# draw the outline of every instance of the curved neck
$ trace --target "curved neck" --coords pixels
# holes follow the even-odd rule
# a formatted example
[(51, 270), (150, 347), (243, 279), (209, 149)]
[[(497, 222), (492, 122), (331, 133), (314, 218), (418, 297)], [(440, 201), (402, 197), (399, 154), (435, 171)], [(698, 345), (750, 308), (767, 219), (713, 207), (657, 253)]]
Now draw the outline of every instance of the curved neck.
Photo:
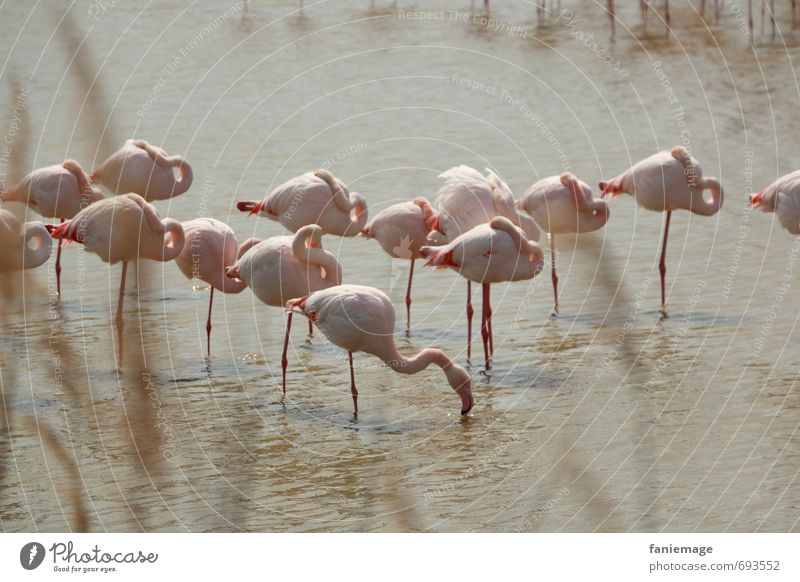
[(183, 194), (188, 190), (192, 183), (193, 179), (193, 172), (191, 167), (184, 159), (179, 156), (173, 156), (172, 158), (168, 158), (168, 161), (171, 165), (171, 167), (177, 167), (180, 173), (180, 177), (176, 182), (174, 190), (175, 195)]
[(24, 225), (23, 248), (22, 258), (23, 264), (20, 266), (24, 269), (36, 268), (48, 260), (51, 250), (51, 237), (43, 225), (37, 222), (29, 222)]
[(165, 261), (171, 261), (178, 257), (182, 250), (185, 244), (185, 234), (182, 225), (178, 222), (168, 218), (163, 221), (165, 232), (170, 235), (168, 239), (165, 236), (164, 252), (163, 256)]
[[(707, 178), (702, 181), (700, 189), (692, 192), (692, 200), (691, 211), (699, 215), (710, 216), (715, 214), (721, 209), (724, 199), (724, 192), (719, 181), (714, 178)], [(708, 188), (711, 192), (712, 201), (706, 201), (703, 197), (703, 191)]]
[(408, 358), (398, 352), (391, 337), (390, 348), (385, 358), (381, 358), (388, 366), (398, 373), (407, 374), (414, 374), (423, 370), (432, 364), (441, 368), (445, 374), (448, 383), (454, 391), (460, 390), (468, 381), (468, 376), (464, 370), (453, 363), (448, 356), (438, 349), (432, 348), (425, 348), (415, 356)]
[(324, 270), (323, 280), (328, 284), (337, 285), (341, 283), (342, 275), (341, 266), (332, 253), (324, 250), (321, 243), (322, 229), (317, 225), (306, 225), (296, 232), (292, 245), (292, 252), (296, 259), (303, 263), (320, 267)]
[(358, 234), (365, 228), (368, 218), (367, 204), (365, 199), (360, 195), (356, 193), (350, 193), (350, 200), (352, 207), (355, 211), (355, 215), (351, 219), (350, 225), (347, 229), (348, 233)]
[(543, 260), (544, 256), (540, 246), (528, 240), (521, 231), (506, 219), (498, 217), (495, 217), (490, 223), (491, 228), (506, 232), (510, 237), (521, 254), (528, 255), (532, 261)]

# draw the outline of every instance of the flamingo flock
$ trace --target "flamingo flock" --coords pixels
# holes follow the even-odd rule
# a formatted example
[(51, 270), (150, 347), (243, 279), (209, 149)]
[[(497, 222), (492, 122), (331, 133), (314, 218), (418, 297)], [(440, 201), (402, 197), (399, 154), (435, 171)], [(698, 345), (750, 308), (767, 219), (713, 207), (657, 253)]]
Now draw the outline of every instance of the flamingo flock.
[[(78, 243), (108, 264), (122, 263), (115, 319), (117, 367), (123, 369), (124, 292), (129, 261), (174, 261), (187, 279), (204, 281), (210, 286), (206, 351), (210, 358), (214, 291), (239, 294), (248, 287), (262, 304), (287, 310), (282, 356), (282, 396), (286, 393), (287, 356), (293, 313), (300, 313), (328, 339), (348, 353), (354, 414), (358, 415), (358, 396), (352, 355), (360, 351), (378, 358), (399, 374), (416, 374), (431, 365), (440, 367), (450, 388), (459, 396), (462, 416), (475, 406), (469, 372), (442, 351), (429, 346), (412, 358), (400, 354), (395, 344), (395, 310), (388, 296), (378, 288), (343, 283), (343, 270), (335, 255), (323, 247), (324, 236), (374, 238), (389, 257), (410, 261), (406, 303), (405, 331), (411, 332), (411, 292), (415, 260), (422, 259), (435, 270), (451, 269), (467, 280), (467, 364), (471, 360), (472, 282), (482, 286), (483, 302), (480, 327), (485, 369), (491, 369), (494, 352), (490, 287), (493, 283), (531, 280), (545, 268), (546, 253), (538, 241), (542, 230), (548, 233), (554, 301), (552, 315), (558, 316), (559, 302), (555, 235), (588, 233), (603, 228), (611, 217), (607, 198), (629, 193), (643, 209), (666, 213), (660, 255), (661, 317), (666, 317), (666, 252), (672, 211), (682, 209), (705, 217), (717, 214), (723, 205), (724, 191), (718, 179), (704, 176), (698, 160), (680, 146), (648, 156), (616, 176), (599, 183), (600, 197), (595, 199), (590, 186), (569, 172), (537, 181), (516, 201), (508, 185), (492, 170), (482, 174), (469, 166), (455, 166), (439, 175), (443, 182), (433, 203), (422, 196), (388, 207), (369, 221), (366, 198), (354, 192), (327, 170), (311, 171), (279, 185), (260, 200), (242, 200), (236, 205), (240, 211), (277, 221), (293, 234), (238, 242), (232, 228), (211, 216), (182, 222), (160, 216), (152, 202), (183, 194), (191, 188), (192, 170), (188, 162), (142, 140), (130, 140), (89, 176), (74, 160), (35, 171), (0, 197), (0, 272), (4, 273), (32, 269), (48, 262), (54, 241)], [(750, 198), (751, 207), (777, 214), (781, 225), (793, 234), (800, 234), (800, 175), (800, 170), (782, 177)], [(21, 204), (58, 223), (22, 222), (11, 205)]]

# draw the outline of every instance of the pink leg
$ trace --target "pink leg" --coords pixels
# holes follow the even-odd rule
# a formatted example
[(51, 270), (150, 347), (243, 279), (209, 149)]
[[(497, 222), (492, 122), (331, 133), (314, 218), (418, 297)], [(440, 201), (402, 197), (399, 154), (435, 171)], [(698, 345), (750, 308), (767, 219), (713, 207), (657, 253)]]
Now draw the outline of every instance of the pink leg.
[(308, 335), (311, 337), (313, 337), (313, 323), (309, 318), (308, 323)]
[(489, 342), (489, 316), (490, 312), (489, 301), (489, 284), (482, 284), (483, 296), (483, 302), (481, 318), (481, 333), (484, 345), (485, 363), (486, 370), (490, 369)]
[(352, 352), (348, 352), (349, 359), (349, 363), (351, 379), (351, 392), (354, 404), (354, 414), (357, 418), (358, 412), (358, 393), (355, 382), (355, 378), (353, 364), (353, 356)]
[[(491, 307), (491, 303), (490, 299), (486, 299), (489, 307), (488, 311), (487, 318), (489, 337), (489, 349), (490, 361), (493, 361), (493, 352), (494, 354), (493, 341), (492, 318), (493, 313)], [(489, 297), (490, 286), (487, 285), (487, 297)]]
[(289, 310), (287, 317), (285, 336), (283, 351), (281, 360), (282, 370), (282, 403), (284, 399), (286, 391), (286, 373), (288, 364), (288, 360), (287, 356), (293, 312)]
[(665, 262), (669, 228), (671, 217), (671, 211), (667, 211), (661, 256), (659, 267), (661, 278), (661, 292), (662, 304), (660, 314), (663, 319), (667, 317), (666, 305), (665, 284), (666, 262)]
[[(57, 282), (57, 294), (60, 298), (61, 292), (60, 276), (62, 271), (61, 264), (61, 259), (63, 240), (59, 240), (55, 265), (55, 271)], [(60, 222), (63, 223), (65, 219), (61, 218)]]
[(471, 297), (471, 281), (468, 280), (467, 291), (467, 296), (466, 311), (468, 323), (468, 329), (467, 362), (470, 363), (471, 359), (471, 349), (472, 327), (472, 321), (474, 310), (472, 306)]
[(412, 301), (411, 298), (411, 291), (415, 260), (412, 257), (411, 264), (409, 274), (407, 290), (406, 298), (407, 314), (407, 333), (410, 333), (411, 306)]
[(212, 286), (210, 293), (209, 307), (208, 312), (208, 316), (206, 328), (207, 332), (207, 348), (208, 356), (210, 356), (210, 338), (212, 326), (211, 322), (211, 318), (213, 302), (214, 293), (214, 289)]
[(124, 324), (123, 317), (123, 308), (125, 284), (128, 264), (128, 260), (123, 260), (121, 279), (119, 293), (117, 311), (115, 321), (117, 329), (118, 341), (118, 368), (122, 370), (123, 352), (123, 328)]
[(554, 293), (554, 309), (553, 314), (556, 315), (559, 313), (558, 290), (558, 280), (556, 268), (556, 255), (554, 234), (550, 234), (551, 258), (552, 281)]

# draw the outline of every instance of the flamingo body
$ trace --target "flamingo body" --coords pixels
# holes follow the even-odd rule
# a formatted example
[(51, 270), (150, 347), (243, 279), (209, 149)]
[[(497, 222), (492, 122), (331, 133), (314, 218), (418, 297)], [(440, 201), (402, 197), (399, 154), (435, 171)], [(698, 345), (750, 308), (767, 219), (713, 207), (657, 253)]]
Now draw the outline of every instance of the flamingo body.
[(393, 205), (381, 211), (367, 224), (362, 234), (368, 238), (374, 238), (388, 255), (393, 258), (412, 260), (422, 258), (421, 247), (427, 244), (427, 238), (435, 219), (434, 212), (429, 202), (425, 198), (419, 197), (414, 200)]
[(234, 264), (240, 254), (234, 231), (223, 222), (212, 218), (200, 218), (182, 223), (186, 243), (175, 261), (181, 272), (189, 279), (200, 279), (223, 293), (238, 293), (246, 289), (246, 283), (225, 276), (227, 268)]
[(44, 225), (39, 222), (23, 222), (12, 212), (6, 209), (0, 209), (0, 273), (31, 269), (39, 266), (48, 260), (51, 252), (52, 240)]
[(559, 176), (552, 176), (541, 180), (532, 185), (517, 202), (518, 207), (528, 213), (543, 230), (551, 234), (575, 234), (589, 232), (602, 228), (608, 220), (609, 210), (606, 201), (594, 199), (589, 185), (567, 172)]
[(366, 201), (362, 196), (356, 193), (350, 193), (346, 186), (326, 170), (316, 170), (291, 179), (277, 187), (259, 202), (243, 201), (238, 203), (239, 210), (261, 215), (280, 223), (290, 231), (295, 232), (305, 225), (318, 224), (324, 233), (341, 236), (356, 236), (364, 229), (368, 217)]
[[(91, 176), (93, 182), (102, 184), (115, 194), (128, 193), (135, 193), (150, 201), (168, 199), (186, 192), (193, 182), (193, 170), (182, 156), (167, 156), (165, 151), (142, 140), (128, 139), (122, 148), (109, 157)], [(176, 168), (180, 173), (180, 178), (176, 179), (174, 172)]]

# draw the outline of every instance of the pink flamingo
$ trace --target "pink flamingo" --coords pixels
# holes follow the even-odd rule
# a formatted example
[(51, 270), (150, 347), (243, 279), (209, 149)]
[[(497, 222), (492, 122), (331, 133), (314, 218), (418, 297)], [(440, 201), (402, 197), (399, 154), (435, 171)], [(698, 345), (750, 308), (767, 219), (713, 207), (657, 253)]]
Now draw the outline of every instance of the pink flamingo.
[[(227, 277), (242, 280), (253, 292), (258, 299), (269, 306), (282, 307), (291, 299), (340, 284), (342, 277), (342, 269), (335, 256), (321, 247), (322, 228), (313, 224), (300, 228), (294, 236), (277, 236), (262, 241), (258, 241), (239, 257), (235, 264), (227, 269)], [(288, 343), (292, 320), (291, 310), (287, 316), (286, 328), (282, 358), (282, 394), (285, 398)]]
[[(48, 218), (57, 218), (62, 222), (73, 217), (83, 208), (103, 198), (102, 194), (92, 189), (89, 183), (89, 178), (81, 166), (74, 160), (67, 160), (61, 164), (38, 169), (28, 175), (12, 189), (0, 195), (0, 200), (21, 202), (42, 216)], [(60, 296), (61, 254), (62, 248), (60, 242), (57, 249), (55, 269), (58, 296)]]
[(215, 288), (223, 293), (238, 294), (246, 288), (244, 281), (232, 279), (226, 276), (226, 270), (251, 247), (260, 241), (256, 239), (249, 239), (238, 248), (234, 232), (227, 224), (212, 218), (200, 218), (182, 223), (185, 240), (184, 248), (175, 260), (181, 272), (189, 279), (200, 279), (211, 286), (209, 300), (208, 317), (206, 326), (208, 355), (210, 356), (211, 315)]
[(0, 273), (30, 269), (38, 267), (48, 260), (51, 252), (52, 240), (44, 225), (39, 222), (23, 222), (12, 212), (6, 209), (0, 209)]
[[(695, 158), (682, 146), (676, 146), (670, 151), (663, 151), (642, 160), (623, 173), (609, 181), (599, 183), (603, 198), (610, 193), (613, 197), (624, 192), (633, 195), (639, 205), (646, 209), (661, 212), (666, 211), (666, 216), (659, 269), (661, 278), (661, 305), (660, 314), (662, 318), (667, 316), (665, 282), (666, 265), (665, 260), (669, 229), (672, 211), (678, 209), (685, 209), (702, 216), (712, 216), (721, 209), (725, 195), (717, 178), (703, 178), (701, 167)], [(712, 197), (710, 202), (703, 198), (704, 189), (710, 189)]]
[(518, 207), (530, 214), (539, 226), (549, 234), (551, 255), (552, 280), (554, 293), (554, 314), (559, 312), (558, 291), (558, 279), (556, 269), (556, 251), (555, 234), (576, 234), (594, 231), (604, 227), (610, 215), (608, 205), (604, 200), (594, 199), (589, 185), (579, 180), (571, 172), (565, 172), (558, 176), (554, 176), (538, 181), (516, 202)]
[(57, 226), (52, 233), (53, 238), (81, 242), (87, 251), (97, 254), (102, 261), (112, 264), (122, 261), (122, 268), (117, 309), (115, 321), (118, 339), (118, 367), (122, 369), (123, 353), (123, 306), (125, 285), (128, 262), (132, 260), (147, 259), (163, 262), (173, 260), (179, 256), (185, 244), (184, 232), (180, 223), (172, 219), (161, 219), (156, 209), (137, 194), (124, 194), (97, 202), (82, 210), (71, 219)]
[(411, 296), (411, 291), (415, 260), (423, 257), (420, 248), (424, 245), (436, 219), (434, 211), (427, 199), (418, 196), (414, 200), (393, 205), (383, 210), (370, 221), (362, 232), (363, 237), (376, 239), (384, 251), (392, 258), (411, 260), (411, 264), (409, 273), (406, 297), (407, 317), (407, 332), (410, 332)]
[(290, 312), (296, 308), (318, 326), (326, 337), (334, 344), (348, 351), (354, 414), (358, 416), (358, 393), (353, 366), (353, 352), (364, 352), (376, 356), (395, 371), (404, 374), (415, 374), (434, 364), (442, 369), (451, 387), (461, 398), (461, 414), (466, 415), (474, 405), (470, 377), (466, 370), (456, 364), (442, 351), (432, 348), (424, 349), (414, 357), (408, 358), (399, 353), (394, 342), (395, 310), (388, 296), (376, 288), (354, 285), (341, 285), (312, 293), (307, 296), (290, 301), (287, 306)]
[(775, 212), (783, 228), (794, 235), (800, 235), (800, 169), (779, 178), (768, 187), (750, 198), (750, 204), (764, 212)]
[[(292, 232), (297, 232), (301, 227), (312, 224), (318, 224), (325, 234), (351, 237), (359, 234), (365, 227), (368, 216), (366, 201), (360, 194), (349, 192), (345, 186), (327, 170), (319, 169), (294, 178), (277, 187), (261, 201), (241, 201), (236, 205), (240, 211), (261, 215), (280, 223)], [(354, 210), (356, 216), (350, 216)]]
[[(453, 240), (478, 225), (487, 223), (496, 216), (504, 216), (524, 231), (527, 239), (538, 241), (540, 236), (539, 228), (530, 217), (520, 213), (515, 205), (513, 196), (507, 184), (489, 169), (486, 177), (471, 167), (463, 165), (451, 168), (438, 177), (446, 179), (437, 195), (436, 204), (439, 212), (427, 240), (435, 245), (441, 245)], [(467, 360), (471, 360), (472, 317), (473, 316), (471, 280), (468, 279), (466, 308), (468, 331)]]
[(425, 266), (431, 265), (438, 269), (451, 268), (470, 281), (482, 284), (483, 290), (483, 302), (481, 330), (484, 345), (485, 363), (486, 369), (490, 369), (490, 363), (493, 356), (493, 346), (491, 320), (490, 283), (509, 282), (531, 279), (542, 270), (544, 262), (544, 253), (538, 243), (527, 239), (525, 232), (505, 217), (495, 217), (487, 224), (482, 224), (461, 235), (452, 242), (442, 247), (422, 247), (422, 254), (429, 259)]
[[(163, 149), (152, 145), (144, 140), (128, 139), (120, 150), (111, 155), (91, 176), (92, 181), (103, 185), (115, 194), (136, 193), (148, 201), (163, 200), (185, 193), (193, 182), (193, 171), (188, 162), (181, 155), (167, 156)], [(180, 174), (180, 179), (176, 179), (174, 172), (176, 168)]]

